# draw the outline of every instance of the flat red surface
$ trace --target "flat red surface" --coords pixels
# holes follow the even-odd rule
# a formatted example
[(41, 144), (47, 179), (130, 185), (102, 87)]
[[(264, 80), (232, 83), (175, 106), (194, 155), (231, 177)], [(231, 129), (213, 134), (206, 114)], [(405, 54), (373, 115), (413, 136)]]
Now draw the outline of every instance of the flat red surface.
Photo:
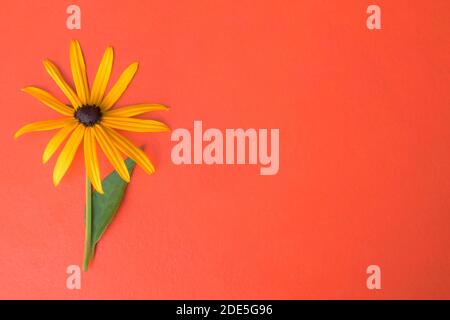
[[(82, 30), (69, 31), (66, 27), (66, 8), (72, 1), (41, 1), (2, 1), (0, 15), (1, 48), (0, 53), (0, 178), (0, 298), (213, 298), (267, 299), (316, 298), (450, 298), (450, 175), (449, 0), (306, 1), (161, 1), (75, 1), (82, 9)], [(96, 258), (88, 273), (82, 273), (82, 290), (66, 290), (66, 266), (81, 263), (83, 254), (84, 165), (81, 151), (58, 189), (50, 181), (55, 159), (43, 166), (40, 155), (52, 133), (29, 134), (14, 142), (13, 133), (25, 123), (54, 118), (56, 114), (19, 90), (26, 85), (36, 85), (64, 98), (40, 64), (45, 57), (52, 60), (69, 76), (69, 40), (75, 38), (82, 43), (91, 82), (105, 47), (112, 44), (115, 50), (113, 81), (130, 62), (140, 61), (140, 70), (118, 105), (158, 101), (171, 106), (171, 111), (153, 114), (174, 128), (192, 128), (193, 120), (202, 120), (205, 128), (280, 128), (280, 172), (274, 176), (260, 176), (258, 166), (177, 166), (172, 163), (170, 134), (125, 134), (137, 144), (144, 144), (158, 171), (150, 177), (137, 168), (120, 212), (99, 245)], [(372, 32), (366, 28), (366, 7), (374, 2), (382, 9), (382, 30)], [(374, 263), (382, 269), (382, 290), (367, 290), (365, 268)], [(100, 165), (105, 176), (111, 169), (102, 155)]]

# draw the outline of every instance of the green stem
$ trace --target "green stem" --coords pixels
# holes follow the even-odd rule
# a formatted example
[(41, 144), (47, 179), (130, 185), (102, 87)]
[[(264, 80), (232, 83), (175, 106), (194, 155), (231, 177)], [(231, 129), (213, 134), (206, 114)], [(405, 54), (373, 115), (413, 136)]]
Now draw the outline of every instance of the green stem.
[(86, 177), (86, 195), (85, 218), (85, 242), (84, 257), (83, 270), (86, 271), (88, 270), (88, 265), (91, 257), (92, 227), (92, 198), (91, 183), (87, 175)]

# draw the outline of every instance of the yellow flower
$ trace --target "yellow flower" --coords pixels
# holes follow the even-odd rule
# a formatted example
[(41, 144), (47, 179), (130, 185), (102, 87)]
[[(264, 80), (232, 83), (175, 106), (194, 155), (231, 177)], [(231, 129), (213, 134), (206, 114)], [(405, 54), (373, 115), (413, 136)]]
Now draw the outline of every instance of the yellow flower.
[(170, 130), (167, 125), (159, 121), (139, 119), (132, 117), (151, 111), (169, 109), (161, 104), (140, 104), (111, 109), (126, 89), (139, 67), (137, 62), (128, 66), (106, 96), (105, 91), (111, 72), (113, 61), (113, 50), (110, 46), (105, 51), (90, 91), (89, 88), (84, 60), (81, 48), (78, 41), (72, 40), (70, 46), (70, 64), (76, 91), (65, 81), (57, 67), (47, 59), (43, 63), (46, 70), (70, 102), (69, 106), (63, 103), (49, 93), (39, 88), (31, 86), (21, 89), (65, 117), (57, 119), (37, 122), (26, 125), (15, 133), (15, 138), (30, 132), (60, 129), (50, 140), (43, 153), (43, 163), (47, 162), (67, 137), (69, 137), (58, 157), (53, 172), (53, 181), (56, 187), (68, 169), (72, 162), (79, 145), (83, 142), (86, 171), (90, 181), (98, 192), (103, 193), (97, 157), (96, 146), (97, 142), (114, 168), (123, 180), (129, 182), (130, 176), (122, 158), (121, 153), (131, 158), (149, 174), (154, 173), (154, 167), (144, 152), (119, 133), (115, 129), (138, 132), (162, 132)]

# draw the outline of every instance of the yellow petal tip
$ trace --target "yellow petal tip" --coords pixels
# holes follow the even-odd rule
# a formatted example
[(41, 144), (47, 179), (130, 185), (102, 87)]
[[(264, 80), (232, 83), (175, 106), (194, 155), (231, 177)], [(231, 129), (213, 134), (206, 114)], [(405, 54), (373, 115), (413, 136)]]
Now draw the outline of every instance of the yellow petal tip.
[(53, 179), (53, 183), (56, 188), (59, 185), (62, 178), (63, 177), (58, 174), (56, 174), (54, 173), (52, 177)]
[(139, 65), (139, 62), (135, 62), (131, 64), (131, 68), (132, 67), (137, 70)]
[(23, 133), (22, 134), (21, 130), (17, 131), (14, 135), (14, 139), (16, 139), (20, 137)]
[(61, 182), (57, 180), (56, 181), (54, 177), (53, 179), (53, 183), (56, 188), (59, 184)]
[(93, 183), (91, 182), (93, 187), (97, 193), (102, 194), (103, 196), (104, 192), (103, 187), (101, 182), (99, 181), (95, 183)]

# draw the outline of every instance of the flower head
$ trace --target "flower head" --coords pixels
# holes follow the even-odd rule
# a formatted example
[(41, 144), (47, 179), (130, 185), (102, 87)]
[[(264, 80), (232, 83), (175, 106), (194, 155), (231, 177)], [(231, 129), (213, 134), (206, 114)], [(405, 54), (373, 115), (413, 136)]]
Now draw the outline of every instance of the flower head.
[(63, 103), (49, 93), (39, 88), (31, 86), (21, 89), (63, 116), (57, 119), (35, 122), (24, 126), (15, 133), (15, 138), (29, 132), (59, 129), (47, 144), (43, 154), (43, 162), (46, 163), (67, 138), (67, 140), (58, 157), (53, 172), (53, 181), (56, 187), (70, 166), (79, 146), (83, 142), (85, 165), (87, 174), (93, 186), (99, 193), (103, 193), (96, 149), (97, 143), (122, 179), (129, 182), (130, 178), (128, 171), (124, 163), (121, 153), (131, 158), (149, 174), (154, 173), (154, 167), (144, 152), (119, 133), (115, 129), (138, 132), (162, 132), (170, 130), (167, 125), (155, 120), (139, 119), (134, 117), (154, 110), (167, 110), (168, 108), (159, 104), (140, 104), (111, 109), (129, 85), (137, 70), (139, 63), (133, 63), (126, 68), (110, 91), (105, 96), (105, 91), (110, 77), (113, 61), (113, 50), (110, 46), (105, 51), (90, 91), (89, 87), (84, 60), (79, 41), (72, 40), (70, 44), (70, 65), (75, 86), (75, 90), (67, 83), (56, 66), (48, 59), (43, 62), (46, 70), (67, 98), (71, 104)]

